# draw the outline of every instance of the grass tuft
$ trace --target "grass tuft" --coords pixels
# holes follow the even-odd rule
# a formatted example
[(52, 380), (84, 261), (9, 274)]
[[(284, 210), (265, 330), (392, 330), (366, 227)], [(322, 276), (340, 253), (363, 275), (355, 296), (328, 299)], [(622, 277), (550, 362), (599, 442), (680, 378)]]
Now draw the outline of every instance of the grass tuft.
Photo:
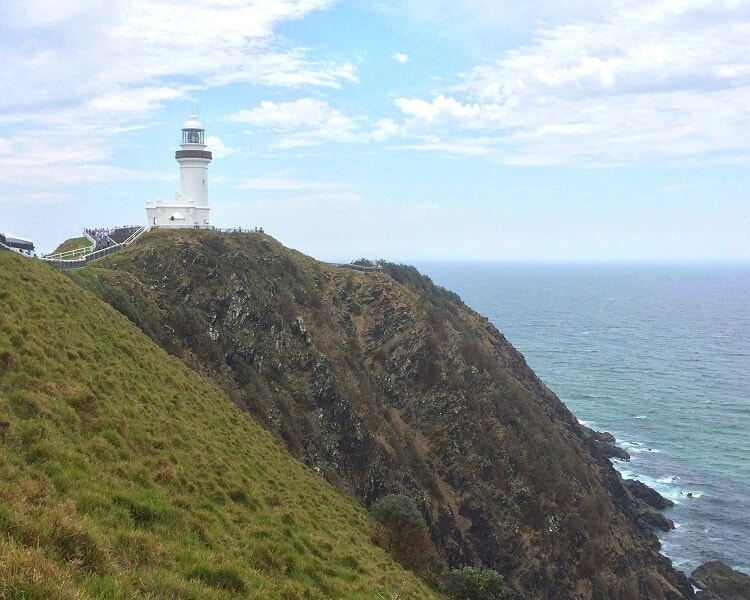
[(202, 582), (212, 587), (221, 589), (232, 592), (243, 594), (247, 591), (247, 587), (239, 572), (235, 568), (223, 566), (218, 566), (198, 565), (191, 573), (190, 577), (198, 579)]

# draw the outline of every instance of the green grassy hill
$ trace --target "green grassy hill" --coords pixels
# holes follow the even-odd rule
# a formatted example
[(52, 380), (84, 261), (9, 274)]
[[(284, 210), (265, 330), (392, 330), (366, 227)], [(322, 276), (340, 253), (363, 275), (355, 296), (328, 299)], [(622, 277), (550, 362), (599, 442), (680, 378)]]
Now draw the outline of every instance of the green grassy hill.
[(134, 598), (395, 598), (428, 598), (436, 595), (371, 542), (369, 517), (356, 503), (342, 496), (316, 474), (291, 458), (269, 434), (236, 408), (218, 388), (160, 349), (118, 312), (41, 263), (0, 252), (0, 420), (10, 423), (0, 439), (0, 599)]
[(56, 254), (80, 249), (87, 248), (92, 245), (91, 241), (90, 241), (85, 236), (69, 239), (61, 243), (51, 254)]

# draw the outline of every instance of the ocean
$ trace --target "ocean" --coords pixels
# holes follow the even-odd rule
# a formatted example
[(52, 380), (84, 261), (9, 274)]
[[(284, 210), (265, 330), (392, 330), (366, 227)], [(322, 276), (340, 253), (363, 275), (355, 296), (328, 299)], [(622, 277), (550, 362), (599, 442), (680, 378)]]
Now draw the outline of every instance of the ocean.
[(631, 455), (631, 461), (613, 463), (624, 476), (641, 480), (677, 504), (665, 514), (676, 522), (676, 530), (661, 535), (662, 553), (671, 558), (675, 567), (688, 573), (704, 562), (717, 559), (750, 574), (750, 265), (552, 264), (453, 264), (423, 263), (416, 266), (436, 283), (459, 294), (466, 304), (488, 318), (525, 357), (532, 370), (555, 392), (581, 422), (597, 430), (610, 431)]

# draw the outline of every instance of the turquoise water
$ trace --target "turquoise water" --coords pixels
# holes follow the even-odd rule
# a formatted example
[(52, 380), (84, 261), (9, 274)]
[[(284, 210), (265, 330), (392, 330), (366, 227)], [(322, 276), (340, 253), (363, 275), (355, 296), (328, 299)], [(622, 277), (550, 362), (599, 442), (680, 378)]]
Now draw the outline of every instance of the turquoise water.
[(633, 459), (614, 465), (626, 476), (640, 479), (677, 503), (666, 514), (676, 522), (677, 530), (661, 536), (663, 551), (677, 567), (688, 573), (705, 561), (719, 559), (750, 574), (750, 265), (603, 265), (422, 264), (418, 267), (436, 283), (458, 293), (467, 304), (490, 319), (526, 359), (540, 378), (561, 398), (579, 420), (597, 429), (611, 431)]

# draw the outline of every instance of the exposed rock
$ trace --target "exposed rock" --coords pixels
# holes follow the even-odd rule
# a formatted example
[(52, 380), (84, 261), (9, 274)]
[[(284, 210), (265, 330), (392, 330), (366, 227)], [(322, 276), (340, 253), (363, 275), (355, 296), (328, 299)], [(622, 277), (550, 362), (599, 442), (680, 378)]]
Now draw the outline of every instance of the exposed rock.
[(646, 508), (642, 509), (637, 512), (638, 517), (650, 527), (666, 532), (674, 529), (674, 522), (665, 516), (660, 512), (647, 506)]
[(613, 443), (603, 442), (595, 440), (596, 445), (607, 458), (615, 458), (627, 461), (629, 461), (631, 457), (626, 451)]
[(579, 425), (582, 437), (590, 444), (597, 448), (608, 458), (614, 458), (629, 461), (631, 457), (624, 449), (616, 445), (616, 438), (610, 432), (600, 432), (592, 429), (584, 425)]
[(611, 443), (615, 443), (616, 439), (614, 435), (608, 432), (600, 432), (592, 429), (584, 425), (581, 425), (581, 428), (585, 437), (590, 438), (596, 441), (600, 442)]
[(128, 296), (118, 308), (154, 339), (196, 369), (209, 375), (311, 468), (367, 506), (387, 494), (407, 494), (420, 508), (436, 546), (450, 568), (466, 565), (495, 568), (528, 600), (548, 598), (693, 597), (688, 585), (657, 552), (658, 541), (641, 515), (646, 506), (629, 492), (603, 452), (622, 454), (606, 434), (588, 435), (562, 402), (537, 378), (524, 359), (492, 324), (409, 266), (385, 265), (382, 272), (365, 274), (326, 265), (283, 247), (268, 236), (185, 230), (146, 233), (137, 243), (99, 264), (94, 291), (106, 298)]
[(697, 594), (696, 598), (707, 600), (750, 600), (750, 575), (735, 570), (721, 561), (712, 561), (699, 566), (691, 575), (690, 580), (700, 590)]
[(639, 481), (631, 479), (624, 479), (623, 483), (634, 496), (654, 508), (659, 510), (675, 506), (672, 500), (662, 496), (659, 492)]

